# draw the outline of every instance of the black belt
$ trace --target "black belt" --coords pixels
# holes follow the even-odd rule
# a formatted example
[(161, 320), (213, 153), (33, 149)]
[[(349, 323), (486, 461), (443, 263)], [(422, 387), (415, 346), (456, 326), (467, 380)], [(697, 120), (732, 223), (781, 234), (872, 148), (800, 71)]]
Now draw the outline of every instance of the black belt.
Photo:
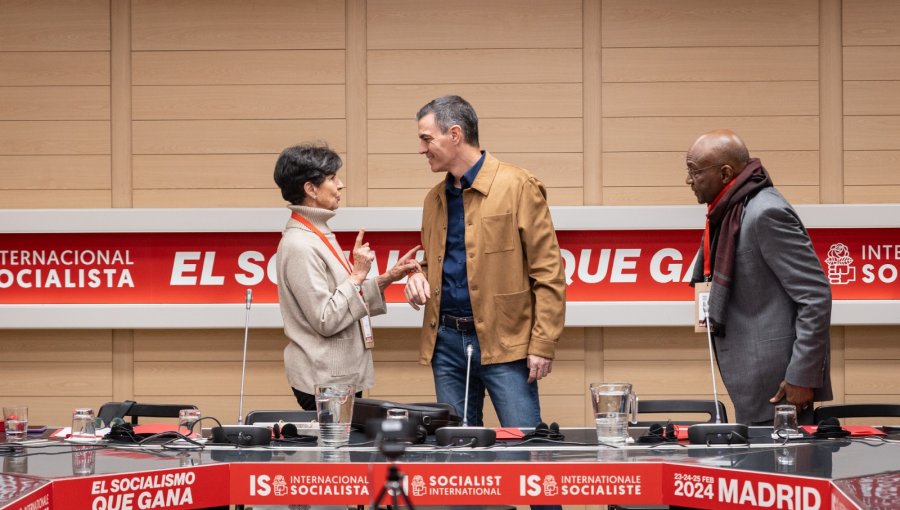
[(475, 331), (475, 323), (473, 317), (456, 317), (445, 314), (440, 315), (440, 324), (448, 328), (463, 332), (471, 332)]

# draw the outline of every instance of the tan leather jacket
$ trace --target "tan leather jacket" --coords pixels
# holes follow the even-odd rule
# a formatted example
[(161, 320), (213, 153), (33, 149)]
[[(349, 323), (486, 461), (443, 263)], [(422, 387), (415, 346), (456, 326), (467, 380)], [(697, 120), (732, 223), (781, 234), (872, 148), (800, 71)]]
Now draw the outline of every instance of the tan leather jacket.
[[(524, 169), (505, 164), (486, 152), (484, 163), (471, 187), (463, 192), (468, 285), (483, 364), (503, 363), (522, 359), (531, 353), (552, 360), (564, 326), (565, 310), (565, 279), (559, 247), (546, 199), (546, 192), (541, 182)], [(432, 358), (439, 322), (442, 274), (448, 219), (445, 183), (442, 179), (426, 196), (423, 207), (422, 242), (426, 255), (423, 267), (432, 291), (431, 299), (425, 305), (420, 358), (420, 363), (429, 364)]]

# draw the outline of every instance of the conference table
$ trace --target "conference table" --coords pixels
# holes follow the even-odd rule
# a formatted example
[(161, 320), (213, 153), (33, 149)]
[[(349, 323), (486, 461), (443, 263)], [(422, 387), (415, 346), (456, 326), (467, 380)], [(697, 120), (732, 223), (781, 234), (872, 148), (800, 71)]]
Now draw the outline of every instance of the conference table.
[[(322, 448), (313, 443), (274, 443), (266, 448), (207, 444), (201, 449), (184, 444), (150, 445), (75, 444), (45, 437), (17, 443), (1, 443), (0, 508), (21, 510), (62, 509), (116, 510), (212, 507), (226, 505), (264, 505), (307, 504), (370, 505), (386, 484), (392, 467), (400, 471), (402, 487), (414, 505), (542, 505), (665, 504), (699, 508), (742, 508), (821, 509), (900, 508), (900, 434), (834, 439), (805, 438), (788, 441), (772, 440), (770, 429), (750, 427), (750, 445), (690, 445), (684, 442), (647, 445), (636, 443), (620, 447), (598, 446), (594, 429), (563, 428), (564, 442), (504, 440), (489, 448), (441, 447), (433, 444), (405, 445), (398, 455), (354, 432), (349, 447)], [(634, 438), (643, 435), (648, 429), (631, 428)], [(389, 496), (378, 503), (391, 504)]]

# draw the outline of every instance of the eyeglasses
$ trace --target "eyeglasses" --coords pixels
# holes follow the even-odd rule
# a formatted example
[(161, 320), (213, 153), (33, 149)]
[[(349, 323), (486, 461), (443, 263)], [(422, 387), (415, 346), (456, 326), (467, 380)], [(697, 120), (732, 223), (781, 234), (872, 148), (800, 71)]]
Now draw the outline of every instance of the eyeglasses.
[(698, 177), (700, 173), (707, 169), (722, 166), (727, 163), (718, 163), (697, 169), (685, 168), (689, 178), (693, 181)]

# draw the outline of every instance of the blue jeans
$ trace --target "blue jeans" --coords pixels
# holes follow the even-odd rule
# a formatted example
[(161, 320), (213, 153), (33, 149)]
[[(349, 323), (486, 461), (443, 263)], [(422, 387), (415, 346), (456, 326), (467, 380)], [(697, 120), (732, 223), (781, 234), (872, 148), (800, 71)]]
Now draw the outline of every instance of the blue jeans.
[(525, 359), (506, 363), (482, 365), (479, 342), (475, 332), (463, 332), (439, 326), (432, 362), (437, 401), (454, 405), (459, 417), (463, 413), (465, 393), (467, 360), (466, 349), (470, 344), (473, 348), (467, 414), (467, 425), (483, 426), (483, 405), (485, 389), (490, 396), (502, 427), (534, 427), (541, 422), (537, 382), (527, 383), (529, 372)]

